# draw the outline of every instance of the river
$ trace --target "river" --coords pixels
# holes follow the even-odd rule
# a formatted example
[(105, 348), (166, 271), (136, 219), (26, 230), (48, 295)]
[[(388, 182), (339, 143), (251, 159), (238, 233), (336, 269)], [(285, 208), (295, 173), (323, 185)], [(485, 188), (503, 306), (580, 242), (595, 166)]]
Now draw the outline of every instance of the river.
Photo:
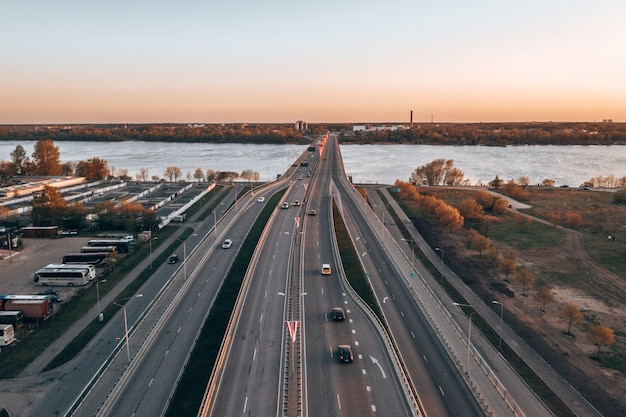
[[(367, 183), (393, 184), (396, 179), (407, 180), (414, 169), (435, 159), (452, 159), (456, 167), (462, 170), (472, 185), (489, 182), (498, 175), (502, 180), (518, 179), (522, 176), (528, 177), (531, 184), (540, 183), (547, 178), (555, 180), (557, 185), (577, 186), (597, 175), (621, 177), (626, 176), (626, 146), (510, 146), (506, 147), (407, 145), (341, 145), (341, 151), (346, 171), (356, 182)], [(86, 160), (95, 156), (107, 160), (109, 168), (126, 169), (132, 177), (142, 168), (147, 169), (149, 176), (163, 177), (167, 166), (178, 166), (185, 177), (192, 176), (196, 169), (241, 172), (247, 169), (257, 171), (263, 181), (276, 178), (277, 174), (283, 173), (307, 147), (302, 145), (275, 145), (144, 142), (71, 142), (59, 141), (54, 144), (60, 148), (61, 162)], [(0, 141), (0, 160), (11, 160), (10, 154), (19, 143), (24, 147), (28, 155), (32, 155), (35, 141)]]

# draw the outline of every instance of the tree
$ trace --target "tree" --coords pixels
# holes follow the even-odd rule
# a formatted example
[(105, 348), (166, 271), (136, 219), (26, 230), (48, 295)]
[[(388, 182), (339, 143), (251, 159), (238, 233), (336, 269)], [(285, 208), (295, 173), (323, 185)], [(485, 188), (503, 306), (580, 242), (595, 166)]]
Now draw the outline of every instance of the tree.
[(200, 182), (205, 181), (205, 176), (203, 171), (201, 168), (197, 168), (193, 176), (195, 180), (200, 181)]
[(74, 203), (67, 206), (64, 217), (62, 222), (62, 226), (67, 229), (83, 229), (86, 222), (87, 210), (82, 203)]
[(61, 175), (67, 176), (71, 176), (75, 175), (75, 172), (77, 164), (71, 161), (67, 161), (61, 165)]
[(509, 206), (508, 200), (507, 200), (503, 198), (496, 198), (493, 204), (492, 211), (493, 213), (497, 215), (501, 215), (505, 214), (508, 210), (508, 206)]
[(84, 177), (90, 181), (103, 180), (107, 179), (110, 173), (112, 176), (113, 169), (110, 171), (107, 164), (107, 161), (98, 157), (94, 157), (86, 161), (81, 161), (77, 164), (76, 169), (76, 175)]
[(182, 174), (182, 172), (179, 167), (175, 166), (168, 166), (165, 171), (164, 176), (165, 177), (171, 182), (173, 181), (177, 181), (178, 179)]
[(493, 180), (488, 183), (489, 185), (490, 186), (497, 190), (503, 183), (504, 182), (502, 179), (501, 180), (497, 174), (496, 176)]
[(555, 180), (547, 178), (543, 180), (542, 185), (545, 187), (554, 187), (555, 183)]
[(522, 286), (522, 295), (526, 295), (525, 291), (527, 286), (531, 286), (535, 283), (535, 278), (531, 271), (526, 268), (520, 268), (516, 274), (516, 279)]
[(419, 185), (426, 184), (431, 186), (449, 182), (455, 183), (453, 185), (460, 183), (463, 178), (464, 173), (453, 167), (455, 161), (453, 160), (436, 159), (422, 166), (418, 166), (413, 172), (410, 177), (410, 182), (415, 185)]
[(542, 307), (541, 309), (543, 313), (545, 310), (546, 303), (550, 303), (554, 301), (555, 297), (550, 287), (545, 286), (541, 286), (537, 291), (534, 297), (536, 300), (542, 303)]
[(484, 207), (477, 202), (474, 198), (468, 198), (461, 201), (459, 207), (459, 211), (462, 216), (466, 219), (471, 220), (476, 220), (480, 219), (483, 215), (484, 211)]
[(142, 168), (137, 172), (136, 177), (137, 181), (147, 181), (148, 177), (149, 177), (148, 172), (149, 171), (145, 168)]
[(482, 256), (482, 251), (487, 250), (490, 246), (491, 242), (488, 238), (482, 235), (475, 230), (471, 228), (468, 232), (469, 238), (469, 243), (471, 248), (475, 250), (479, 251), (479, 256)]
[(122, 168), (118, 170), (118, 174), (117, 178), (124, 181), (128, 181), (132, 180), (132, 177), (128, 175), (128, 169), (124, 168)]
[(61, 193), (57, 188), (46, 185), (39, 196), (34, 198), (32, 206), (31, 217), (32, 221), (35, 226), (45, 226), (60, 225), (66, 213), (67, 204)]
[(521, 176), (518, 180), (519, 186), (525, 189), (526, 188), (529, 186), (530, 182), (529, 178), (526, 176)]
[(604, 345), (608, 347), (614, 344), (615, 340), (614, 333), (612, 329), (608, 327), (600, 325), (595, 325), (590, 327), (586, 334), (586, 337), (588, 341), (598, 346), (597, 357), (599, 360), (600, 356), (601, 349)]
[(509, 275), (515, 272), (517, 267), (516, 265), (516, 261), (513, 259), (502, 258), (499, 263), (498, 268), (500, 272), (505, 274), (505, 278), (504, 280), (508, 282), (508, 279)]
[(34, 151), (32, 156), (35, 163), (35, 173), (38, 175), (43, 175), (52, 176), (61, 175), (60, 151), (58, 147), (54, 146), (54, 142), (48, 138), (37, 142), (34, 147)]
[(22, 145), (17, 145), (14, 151), (10, 154), (12, 159), (15, 175), (23, 175), (26, 168), (29, 162), (29, 159), (25, 150)]
[(567, 302), (561, 309), (559, 313), (559, 317), (568, 321), (568, 325), (567, 334), (570, 335), (571, 333), (571, 325), (581, 325), (583, 316), (579, 309), (578, 305), (572, 302)]
[(435, 208), (434, 213), (437, 219), (443, 226), (448, 228), (451, 231), (460, 229), (463, 226), (464, 220), (459, 211), (455, 208), (447, 204), (441, 200), (438, 200), (441, 202)]
[(209, 182), (214, 181), (216, 176), (216, 172), (212, 169), (207, 169), (206, 174), (206, 180)]

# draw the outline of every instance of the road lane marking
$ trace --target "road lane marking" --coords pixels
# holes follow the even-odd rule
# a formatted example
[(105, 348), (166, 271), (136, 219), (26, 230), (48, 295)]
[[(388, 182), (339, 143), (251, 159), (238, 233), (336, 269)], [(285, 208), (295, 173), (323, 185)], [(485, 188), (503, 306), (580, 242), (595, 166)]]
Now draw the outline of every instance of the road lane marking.
[(260, 319), (260, 323), (262, 323), (263, 319), (263, 314), (261, 314)]
[(337, 397), (338, 409), (341, 410), (341, 403), (339, 394), (337, 394)]
[(445, 394), (441, 386), (439, 386), (439, 389), (443, 397), (444, 395), (445, 397)]
[(375, 364), (379, 369), (381, 373), (383, 378), (386, 379), (386, 374), (383, 369), (381, 363), (380, 365), (380, 361), (376, 358), (370, 355), (370, 358), (373, 364)]
[(248, 399), (247, 395), (244, 402), (243, 413), (247, 412), (246, 411), (247, 405)]
[(412, 330), (411, 332), (410, 332), (413, 338), (415, 339), (416, 337), (414, 333), (413, 332)]

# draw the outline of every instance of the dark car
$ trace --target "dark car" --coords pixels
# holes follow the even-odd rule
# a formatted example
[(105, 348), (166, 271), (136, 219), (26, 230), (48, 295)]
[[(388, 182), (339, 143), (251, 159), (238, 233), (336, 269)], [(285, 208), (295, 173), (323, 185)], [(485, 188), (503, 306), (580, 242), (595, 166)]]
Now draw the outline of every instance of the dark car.
[(338, 357), (340, 362), (345, 363), (349, 363), (353, 361), (353, 357), (352, 350), (350, 345), (339, 345), (338, 348)]
[(52, 289), (47, 289), (42, 291), (41, 291), (36, 294), (39, 295), (51, 295), (56, 296), (60, 293), (56, 290)]
[(177, 254), (173, 254), (175, 255), (171, 255), (168, 261), (169, 264), (174, 264), (178, 262), (179, 260), (179, 258)]
[(333, 307), (331, 311), (331, 315), (333, 320), (344, 320), (345, 318), (345, 314), (343, 309), (339, 307)]

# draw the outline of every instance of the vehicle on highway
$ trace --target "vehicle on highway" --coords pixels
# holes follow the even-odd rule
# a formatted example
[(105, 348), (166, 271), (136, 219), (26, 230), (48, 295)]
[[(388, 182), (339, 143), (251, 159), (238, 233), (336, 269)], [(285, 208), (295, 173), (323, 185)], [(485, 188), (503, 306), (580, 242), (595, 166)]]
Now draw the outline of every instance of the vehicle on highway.
[(339, 345), (338, 348), (338, 358), (340, 362), (345, 363), (349, 363), (353, 361), (353, 357), (352, 350), (350, 345)]
[(316, 216), (317, 213), (315, 209), (311, 209), (309, 212), (309, 215), (312, 216)]
[(300, 206), (301, 204), (302, 203), (298, 200), (296, 200), (293, 202), (293, 206)]
[(171, 255), (168, 261), (169, 264), (174, 264), (178, 262), (179, 260), (179, 258), (177, 254), (172, 254), (174, 255)]
[(333, 309), (332, 307), (331, 313), (332, 319), (337, 321), (346, 319), (345, 318), (345, 313), (342, 307), (335, 307)]
[(331, 273), (331, 268), (330, 264), (322, 264), (321, 273), (323, 275), (330, 275)]
[(311, 176), (310, 173), (306, 173), (306, 177), (310, 177)]
[(283, 204), (282, 202), (281, 209), (287, 209), (289, 208), (289, 204), (288, 202), (284, 202)]
[(222, 247), (222, 248), (226, 249), (231, 247), (232, 245), (232, 241), (231, 239), (227, 239), (223, 242)]
[(304, 177), (300, 176), (296, 178), (299, 180), (302, 180), (303, 178)]
[(259, 197), (257, 200), (257, 202), (262, 203), (266, 200), (265, 199), (264, 197)]

